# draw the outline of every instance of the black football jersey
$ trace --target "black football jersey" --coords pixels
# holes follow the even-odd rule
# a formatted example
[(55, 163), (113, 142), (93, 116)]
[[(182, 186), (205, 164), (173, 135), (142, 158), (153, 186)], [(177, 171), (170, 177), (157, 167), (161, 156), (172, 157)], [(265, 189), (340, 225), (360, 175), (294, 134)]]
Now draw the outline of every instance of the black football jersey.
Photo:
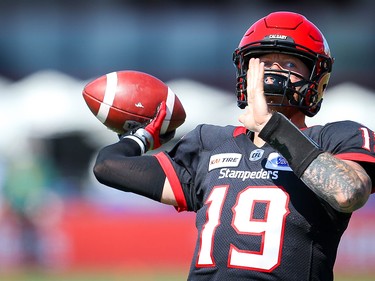
[[(333, 268), (340, 239), (348, 224), (351, 215), (338, 212), (317, 196), (293, 173), (285, 159), (267, 143), (262, 147), (255, 146), (251, 140), (251, 136), (243, 127), (225, 126), (201, 125), (181, 139), (169, 153), (161, 152), (156, 155), (170, 182), (179, 205), (178, 210), (195, 211), (198, 237), (188, 280), (333, 280)], [(357, 161), (363, 165), (375, 183), (374, 173), (375, 161), (375, 135), (369, 128), (348, 120), (304, 129), (303, 132), (316, 142), (324, 150), (330, 152), (340, 158)]]

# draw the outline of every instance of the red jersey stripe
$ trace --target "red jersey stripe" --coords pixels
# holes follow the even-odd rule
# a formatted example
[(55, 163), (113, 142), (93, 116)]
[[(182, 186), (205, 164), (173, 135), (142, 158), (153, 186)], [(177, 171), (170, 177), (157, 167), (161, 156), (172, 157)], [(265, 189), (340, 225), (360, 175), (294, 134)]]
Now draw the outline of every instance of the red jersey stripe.
[(177, 210), (180, 212), (188, 210), (187, 209), (187, 205), (185, 197), (180, 182), (176, 173), (169, 159), (163, 152), (160, 152), (154, 155), (157, 159), (158, 160), (170, 183), (175, 197), (177, 202), (178, 206)]

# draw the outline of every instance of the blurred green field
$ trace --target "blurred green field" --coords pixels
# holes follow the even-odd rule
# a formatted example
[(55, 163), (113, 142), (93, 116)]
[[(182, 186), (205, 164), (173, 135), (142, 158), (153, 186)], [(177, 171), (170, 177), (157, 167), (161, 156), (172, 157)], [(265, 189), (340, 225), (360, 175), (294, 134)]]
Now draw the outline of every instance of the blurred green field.
[(375, 276), (371, 275), (373, 276), (336, 276), (335, 281), (373, 281), (375, 277)]
[(186, 273), (178, 272), (173, 272), (169, 273), (165, 271), (161, 272), (150, 272), (132, 271), (134, 272), (112, 270), (104, 271), (98, 271), (92, 270), (88, 271), (54, 272), (44, 272), (36, 270), (26, 270), (9, 273), (0, 273), (0, 280), (9, 281), (125, 281), (179, 281), (186, 280)]
[[(27, 270), (4, 273), (0, 273), (0, 280), (13, 281), (125, 281), (181, 281), (186, 280), (187, 272), (177, 271), (168, 272), (166, 271), (152, 271), (148, 272), (116, 270), (103, 270), (97, 271), (93, 270), (87, 271), (53, 272), (49, 272), (37, 270)], [(375, 280), (375, 276), (359, 276), (337, 275), (334, 281), (371, 281)]]

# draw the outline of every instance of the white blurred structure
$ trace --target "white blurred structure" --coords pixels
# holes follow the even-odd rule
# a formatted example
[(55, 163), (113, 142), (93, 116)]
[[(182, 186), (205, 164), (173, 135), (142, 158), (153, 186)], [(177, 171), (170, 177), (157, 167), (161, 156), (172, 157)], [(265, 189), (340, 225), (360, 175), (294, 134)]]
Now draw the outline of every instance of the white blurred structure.
[[(47, 138), (57, 134), (79, 131), (87, 132), (89, 138), (100, 146), (117, 139), (115, 134), (105, 128), (90, 112), (82, 97), (82, 90), (87, 81), (81, 81), (58, 72), (52, 71), (43, 71), (34, 74), (24, 79), (14, 83), (0, 78), (1, 99), (0, 106), (0, 129), (2, 133), (0, 140), (0, 152), (3, 156), (10, 157), (18, 153), (22, 153), (22, 148), (27, 149), (27, 145), (22, 142), (30, 137)], [(177, 137), (182, 135), (201, 123), (208, 123), (222, 125), (230, 124), (239, 125), (237, 118), (241, 111), (237, 108), (235, 94), (192, 81), (183, 79), (166, 82), (179, 97), (187, 113), (187, 120), (177, 131)], [(351, 119), (362, 123), (375, 130), (375, 92), (350, 83), (332, 87), (328, 90), (321, 110), (316, 117), (307, 119), (308, 125), (321, 124), (331, 121)]]
[(315, 117), (307, 119), (308, 125), (321, 124), (333, 121), (346, 120), (351, 120), (359, 122), (373, 130), (375, 130), (375, 91), (364, 88), (349, 82), (347, 83), (341, 84), (334, 87), (328, 87), (320, 112)]

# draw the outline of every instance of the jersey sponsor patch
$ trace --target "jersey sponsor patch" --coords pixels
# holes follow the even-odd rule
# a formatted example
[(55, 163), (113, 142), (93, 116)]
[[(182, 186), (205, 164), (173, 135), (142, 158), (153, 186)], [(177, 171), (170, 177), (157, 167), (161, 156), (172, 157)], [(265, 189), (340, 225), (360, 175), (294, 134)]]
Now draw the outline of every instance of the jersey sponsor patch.
[(239, 164), (242, 157), (242, 154), (236, 153), (224, 153), (220, 154), (216, 154), (210, 157), (209, 166), (209, 171), (213, 170), (214, 169), (226, 167), (237, 167)]
[(286, 159), (279, 154), (275, 152), (271, 152), (267, 159), (267, 161), (265, 167), (265, 168), (273, 170), (292, 171), (287, 162)]

